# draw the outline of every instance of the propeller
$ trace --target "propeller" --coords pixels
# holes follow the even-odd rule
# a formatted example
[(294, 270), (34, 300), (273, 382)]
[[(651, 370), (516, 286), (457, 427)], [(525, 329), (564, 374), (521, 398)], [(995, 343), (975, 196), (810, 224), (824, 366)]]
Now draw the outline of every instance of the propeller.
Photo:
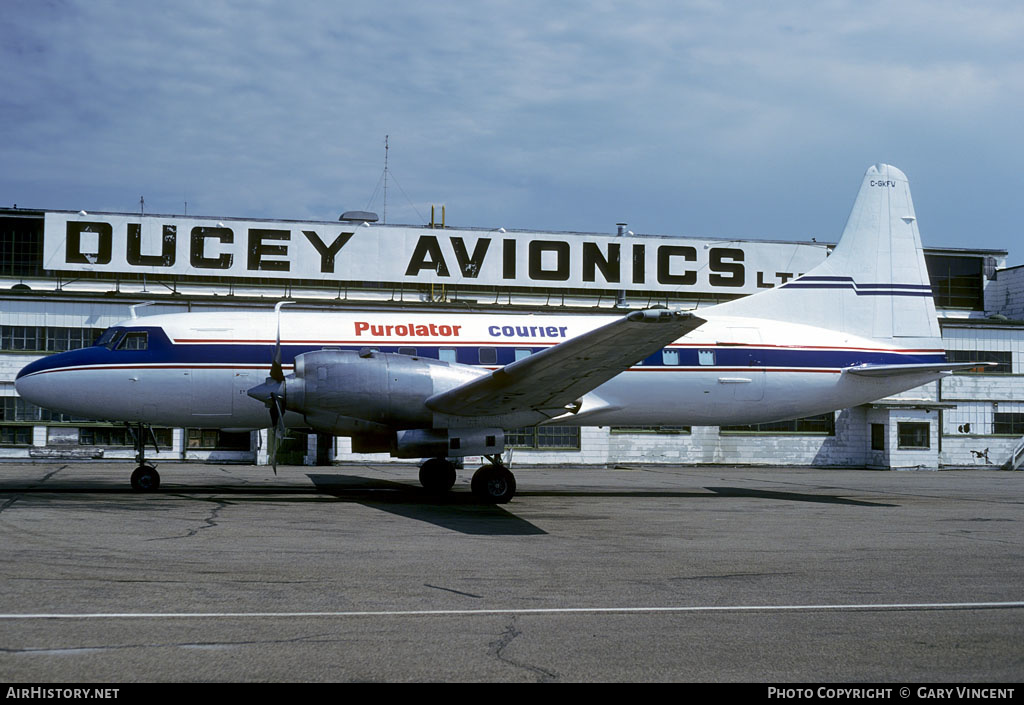
[[(286, 390), (285, 377), (281, 360), (281, 330), (280, 323), (282, 306), (295, 302), (283, 301), (275, 304), (275, 312), (277, 319), (277, 326), (275, 346), (269, 375), (263, 383), (246, 391), (249, 396), (267, 405), (270, 414), (271, 426), (275, 431), (277, 442), (281, 441), (285, 436), (286, 430), (284, 423), (284, 416), (286, 408)], [(276, 476), (276, 451), (278, 443), (275, 443), (271, 457), (271, 461), (274, 473)]]

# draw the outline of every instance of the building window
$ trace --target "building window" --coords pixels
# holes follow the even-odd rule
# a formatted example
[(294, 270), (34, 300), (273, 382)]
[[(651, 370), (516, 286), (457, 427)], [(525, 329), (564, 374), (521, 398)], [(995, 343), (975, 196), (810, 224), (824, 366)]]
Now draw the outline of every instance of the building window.
[(506, 446), (516, 448), (551, 450), (579, 450), (581, 446), (580, 441), (580, 428), (573, 426), (538, 426), (518, 428), (507, 431), (505, 436)]
[(975, 374), (979, 373), (990, 374), (1012, 374), (1012, 353), (1008, 351), (953, 350), (946, 352), (947, 362), (996, 362), (996, 366), (981, 366), (967, 370), (960, 370), (959, 373)]
[(1, 326), (0, 331), (0, 346), (3, 350), (22, 351), (43, 351), (43, 338), (40, 334), (43, 328), (32, 326)]
[[(78, 445), (101, 446), (134, 447), (134, 437), (131, 429), (125, 426), (91, 426), (78, 428)], [(173, 433), (171, 428), (152, 428), (159, 449), (169, 449), (172, 445)], [(145, 439), (148, 448), (152, 448), (152, 440), (147, 431)]]
[(997, 435), (1007, 435), (1020, 436), (1024, 435), (1024, 413), (1020, 412), (1006, 412), (1000, 413), (998, 412), (994, 414), (993, 433)]
[(43, 271), (42, 267), (43, 255), (43, 218), (28, 218), (14, 217), (0, 219), (0, 275), (11, 276), (41, 275)]
[(95, 446), (121, 446), (134, 447), (133, 437), (126, 427), (107, 427), (82, 427), (79, 431), (79, 444)]
[(645, 434), (668, 435), (676, 435), (691, 434), (691, 426), (671, 426), (663, 425), (661, 426), (619, 426), (610, 428), (610, 432), (614, 434)]
[(835, 416), (833, 412), (786, 421), (748, 425), (720, 426), (720, 433), (727, 434), (735, 434), (820, 435), (835, 436)]
[(885, 424), (872, 423), (871, 426), (871, 449), (874, 451), (885, 451)]
[(102, 329), (48, 326), (5, 326), (0, 326), (0, 348), (7, 351), (62, 352), (91, 346), (101, 333)]
[(925, 254), (925, 258), (936, 306), (950, 308), (957, 308), (973, 310), (984, 310), (983, 282), (983, 270), (984, 260), (980, 257), (971, 257), (932, 255)]
[(0, 445), (10, 446), (8, 445), (27, 446), (32, 445), (33, 427), (28, 425), (0, 425)]
[(228, 450), (249, 451), (251, 447), (250, 432), (231, 433), (213, 429), (203, 429), (189, 428), (187, 432), (187, 448), (199, 450)]
[(898, 448), (910, 450), (925, 450), (930, 448), (930, 423), (926, 422), (900, 422), (897, 427), (898, 437)]

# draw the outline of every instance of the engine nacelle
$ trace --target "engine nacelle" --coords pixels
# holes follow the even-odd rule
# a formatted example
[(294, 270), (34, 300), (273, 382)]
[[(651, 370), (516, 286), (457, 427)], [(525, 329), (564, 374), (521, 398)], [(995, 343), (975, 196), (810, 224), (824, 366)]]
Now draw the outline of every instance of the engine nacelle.
[(323, 432), (349, 436), (380, 432), (387, 428), (428, 428), (432, 427), (433, 413), (423, 404), (427, 398), (460, 385), (488, 372), (487, 371), (437, 360), (399, 354), (344, 350), (322, 350), (298, 355), (295, 359), (294, 374), (287, 377), (285, 384), (285, 402), (287, 410), (303, 414), (314, 429)]
[(391, 453), (394, 457), (403, 458), (444, 457), (462, 457), (472, 455), (489, 455), (503, 453), (505, 444), (504, 431), (500, 429), (477, 429), (417, 429), (398, 431), (396, 435), (396, 447)]

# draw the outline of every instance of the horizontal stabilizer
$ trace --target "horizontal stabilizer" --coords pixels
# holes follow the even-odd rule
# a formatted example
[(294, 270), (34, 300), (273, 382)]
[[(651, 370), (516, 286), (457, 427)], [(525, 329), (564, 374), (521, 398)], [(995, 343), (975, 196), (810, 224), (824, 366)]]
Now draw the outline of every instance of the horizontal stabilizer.
[(931, 372), (939, 374), (946, 372), (950, 373), (954, 371), (980, 368), (988, 366), (994, 366), (998, 363), (988, 362), (968, 362), (950, 363), (905, 364), (883, 365), (863, 365), (847, 368), (843, 372), (860, 376), (877, 377), (893, 377)]

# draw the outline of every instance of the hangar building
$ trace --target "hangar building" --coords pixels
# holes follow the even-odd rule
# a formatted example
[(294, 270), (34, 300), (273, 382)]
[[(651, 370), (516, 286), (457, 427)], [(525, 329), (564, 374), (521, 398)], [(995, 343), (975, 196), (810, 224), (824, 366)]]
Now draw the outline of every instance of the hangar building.
[[(13, 381), (21, 367), (43, 355), (90, 345), (103, 329), (132, 316), (189, 311), (266, 310), (285, 298), (302, 310), (338, 309), (472, 311), (518, 310), (559, 313), (609, 313), (656, 306), (694, 310), (775, 286), (800, 275), (827, 257), (832, 245), (824, 243), (634, 235), (621, 223), (615, 233), (572, 233), (378, 224), (370, 214), (356, 213), (340, 221), (296, 221), (4, 208), (0, 213), (0, 459), (132, 459), (132, 437), (123, 425), (70, 417), (31, 405), (17, 396)], [(872, 404), (788, 422), (734, 427), (544, 427), (516, 429), (508, 437), (514, 464), (608, 465), (649, 463), (913, 468), (1016, 467), (1024, 451), (1024, 267), (1007, 268), (1003, 250), (926, 248), (926, 259), (949, 360), (993, 362), (998, 366), (962, 373)], [(147, 454), (154, 461), (267, 462), (267, 431), (232, 433), (195, 428), (154, 429), (161, 451)], [(294, 432), (277, 456), (281, 463), (388, 462), (388, 456), (352, 455), (350, 439)]]

